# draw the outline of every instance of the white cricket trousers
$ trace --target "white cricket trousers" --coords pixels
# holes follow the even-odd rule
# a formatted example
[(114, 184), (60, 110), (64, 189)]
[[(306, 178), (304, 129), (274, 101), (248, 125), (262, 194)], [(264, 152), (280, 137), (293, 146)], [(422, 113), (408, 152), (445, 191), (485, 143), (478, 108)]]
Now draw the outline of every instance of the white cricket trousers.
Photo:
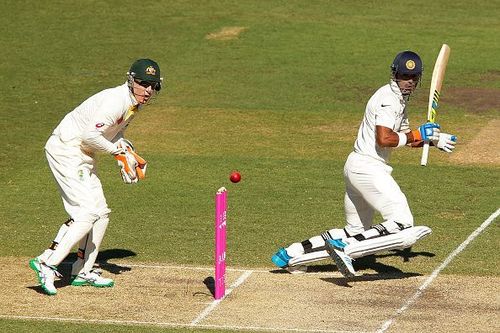
[(80, 147), (80, 142), (62, 142), (58, 136), (52, 135), (47, 142), (45, 148), (47, 160), (58, 186), (66, 212), (74, 221), (70, 226), (55, 250), (45, 261), (49, 265), (58, 266), (69, 253), (73, 247), (80, 241), (80, 248), (85, 250), (85, 258), (81, 258), (79, 262), (75, 263), (78, 269), (73, 269), (73, 275), (83, 272), (87, 273), (92, 269), (109, 220), (108, 216), (110, 212), (105, 199), (101, 183), (96, 173), (96, 168), (94, 159), (83, 152)]
[(406, 197), (396, 182), (391, 175), (393, 168), (381, 161), (368, 156), (352, 152), (348, 157), (344, 167), (344, 174), (346, 189), (344, 204), (347, 224), (346, 229), (349, 234), (354, 235), (363, 232), (371, 227), (375, 211), (378, 211), (382, 216), (384, 220), (392, 220), (402, 224), (406, 227), (413, 227), (413, 217), (408, 204)]

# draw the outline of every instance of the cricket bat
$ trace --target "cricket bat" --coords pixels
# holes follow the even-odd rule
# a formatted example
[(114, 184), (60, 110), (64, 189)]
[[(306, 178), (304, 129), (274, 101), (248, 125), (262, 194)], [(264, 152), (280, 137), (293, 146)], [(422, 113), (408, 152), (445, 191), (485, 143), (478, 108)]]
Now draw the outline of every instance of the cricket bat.
[[(433, 71), (432, 76), (429, 95), (427, 122), (435, 122), (436, 118), (436, 114), (438, 106), (442, 86), (447, 65), (449, 57), (451, 50), (447, 44), (443, 44), (436, 60)], [(429, 153), (429, 141), (424, 142), (421, 160), (421, 165), (426, 167)]]

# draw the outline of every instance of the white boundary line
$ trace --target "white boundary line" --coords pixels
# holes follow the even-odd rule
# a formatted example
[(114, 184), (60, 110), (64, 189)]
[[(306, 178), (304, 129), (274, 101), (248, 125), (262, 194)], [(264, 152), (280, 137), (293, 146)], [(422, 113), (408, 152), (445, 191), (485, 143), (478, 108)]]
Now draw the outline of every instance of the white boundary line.
[(417, 290), (415, 294), (406, 301), (392, 316), (389, 320), (385, 321), (382, 325), (376, 332), (381, 333), (386, 332), (395, 321), (398, 316), (402, 314), (423, 294), (424, 290), (428, 287), (444, 268), (461, 252), (487, 227), (500, 215), (500, 208), (498, 208), (496, 212), (495, 212), (486, 220), (458, 247), (441, 263), (424, 282)]
[(205, 318), (219, 305), (221, 301), (227, 297), (232, 291), (243, 283), (253, 272), (254, 271), (245, 271), (226, 291), (224, 297), (218, 300), (215, 300), (204, 309), (191, 323), (192, 326), (197, 326), (197, 324)]

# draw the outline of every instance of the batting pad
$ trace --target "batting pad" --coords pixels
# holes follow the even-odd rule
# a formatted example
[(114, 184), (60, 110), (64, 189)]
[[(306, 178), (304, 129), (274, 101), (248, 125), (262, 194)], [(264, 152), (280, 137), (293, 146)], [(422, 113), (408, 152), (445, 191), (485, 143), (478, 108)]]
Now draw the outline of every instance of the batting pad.
[(410, 247), (419, 240), (431, 234), (432, 230), (426, 226), (417, 226), (408, 228), (396, 233), (354, 242), (350, 243), (344, 248), (344, 252), (352, 258), (354, 259), (384, 251), (400, 249), (399, 250)]
[(325, 259), (329, 259), (330, 257), (326, 250), (319, 250), (321, 251), (317, 251), (308, 253), (298, 256), (294, 257), (289, 261), (288, 265), (292, 267), (295, 266), (307, 264)]

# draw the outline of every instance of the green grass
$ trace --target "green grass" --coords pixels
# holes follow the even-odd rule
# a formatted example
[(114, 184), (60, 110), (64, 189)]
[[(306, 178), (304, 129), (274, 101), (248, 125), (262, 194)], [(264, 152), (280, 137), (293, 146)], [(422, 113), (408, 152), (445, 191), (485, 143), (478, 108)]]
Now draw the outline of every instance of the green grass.
[[(66, 216), (43, 153), (45, 140), (62, 117), (89, 95), (108, 87), (121, 84), (133, 59), (147, 56), (159, 61), (167, 89), (131, 124), (128, 135), (150, 163), (147, 180), (137, 186), (123, 186), (112, 158), (100, 156), (101, 177), (112, 215), (102, 249), (123, 249), (135, 252), (129, 261), (158, 261), (181, 264), (211, 265), (213, 249), (213, 195), (219, 186), (229, 188), (228, 261), (230, 266), (271, 267), (270, 256), (278, 247), (344, 224), (342, 167), (351, 148), (368, 98), (389, 76), (388, 66), (397, 52), (409, 48), (421, 54), (425, 68), (424, 80), (409, 109), (414, 127), (425, 119), (427, 93), (434, 60), (441, 44), (447, 42), (452, 48), (444, 89), (455, 87), (500, 88), (499, 77), (484, 81), (484, 74), (498, 72), (497, 11), (500, 1), (491, 1), (471, 8), (466, 1), (426, 1), (413, 6), (406, 2), (272, 1), (169, 1), (148, 3), (145, 8), (133, 1), (84, 2), (46, 1), (3, 1), (0, 5), (4, 33), (0, 35), (4, 59), (0, 64), (0, 127), (4, 144), (0, 157), (2, 176), (0, 183), (0, 255), (5, 256), (34, 256), (47, 246)], [(428, 168), (418, 167), (420, 152), (404, 149), (393, 153), (394, 176), (407, 196), (417, 224), (432, 226), (433, 235), (415, 246), (415, 251), (431, 252), (436, 256), (404, 264), (398, 257), (380, 257), (385, 264), (411, 272), (429, 273), (498, 207), (499, 166), (456, 166), (443, 154), (433, 151)], [(448, 274), (499, 276), (498, 261), (498, 223), (493, 224), (445, 270)], [(439, 122), (467, 142), (490, 120), (499, 117), (499, 109), (479, 114), (443, 102)], [(205, 35), (226, 26), (247, 27), (239, 39), (226, 41), (206, 40)], [(2, 331), (24, 332), (30, 323), (1, 320)], [(241, 171), (244, 179), (238, 184), (230, 184), (227, 177), (233, 168)], [(115, 328), (86, 325), (83, 332), (109, 332)], [(74, 324), (45, 323), (48, 332), (70, 327)]]

